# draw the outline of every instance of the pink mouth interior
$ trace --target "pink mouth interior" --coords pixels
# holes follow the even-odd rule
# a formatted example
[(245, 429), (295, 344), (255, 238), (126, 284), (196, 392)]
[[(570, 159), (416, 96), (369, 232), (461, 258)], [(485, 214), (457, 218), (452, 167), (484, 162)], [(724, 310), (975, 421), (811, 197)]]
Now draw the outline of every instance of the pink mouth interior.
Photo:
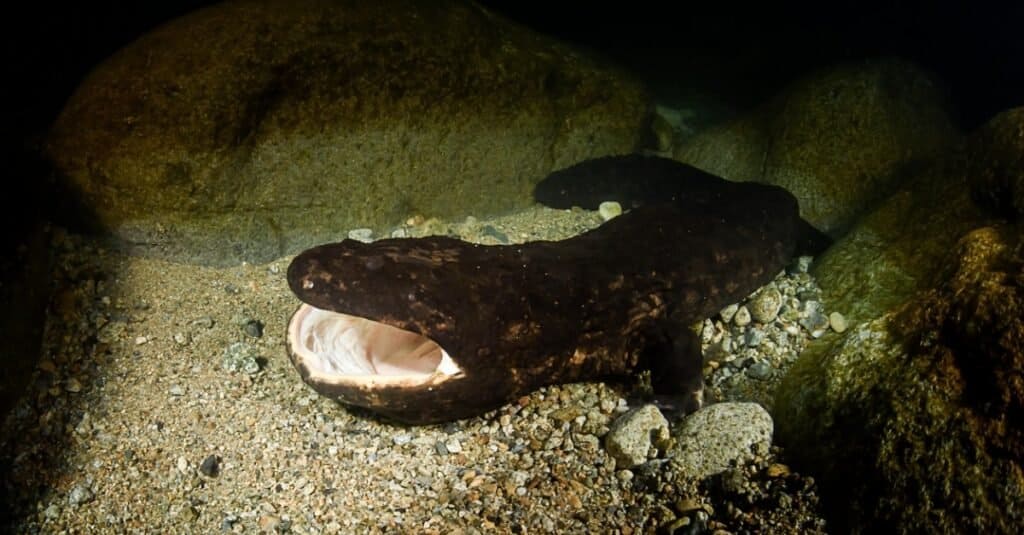
[(303, 304), (292, 317), (288, 332), (288, 342), (297, 360), (302, 362), (312, 374), (332, 379), (354, 381), (371, 380), (391, 382), (395, 381), (424, 379), (438, 374), (453, 375), (459, 372), (459, 368), (445, 351), (434, 341), (419, 334), (363, 318), (327, 311)]

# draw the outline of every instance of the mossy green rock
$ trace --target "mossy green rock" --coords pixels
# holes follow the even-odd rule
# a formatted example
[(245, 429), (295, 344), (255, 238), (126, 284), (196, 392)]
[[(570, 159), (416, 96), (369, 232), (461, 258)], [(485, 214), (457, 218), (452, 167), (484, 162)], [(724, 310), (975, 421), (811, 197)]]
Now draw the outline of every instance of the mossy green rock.
[(630, 77), (467, 2), (277, 0), (228, 2), (198, 11), (153, 30), (97, 67), (78, 88), (57, 120), (46, 145), (49, 156), (96, 222), (154, 251), (215, 263), (273, 258), (318, 242), (339, 239), (352, 227), (371, 227), (379, 232), (413, 214), (438, 217), (494, 213), (530, 203), (532, 186), (552, 171), (590, 157), (633, 151), (650, 107), (643, 87)]
[[(1021, 139), (1013, 125), (1024, 125), (1024, 114), (1013, 110), (998, 116), (948, 154), (930, 163), (830, 249), (814, 267), (829, 309), (843, 311), (852, 326), (844, 333), (813, 342), (789, 371), (778, 390), (774, 407), (777, 437), (802, 467), (820, 479), (834, 527), (855, 532), (1010, 532), (1024, 520), (1024, 428), (1019, 424), (1024, 405), (1024, 254), (1021, 226), (1006, 223), (992, 205), (972, 200), (995, 198), (989, 189), (1020, 182), (1024, 169), (1017, 157)], [(994, 169), (1002, 170), (998, 181), (980, 180)]]
[(928, 73), (911, 63), (895, 58), (841, 65), (800, 80), (747, 116), (709, 129), (675, 149), (674, 158), (733, 180), (766, 182), (787, 188), (799, 199), (803, 217), (823, 231), (837, 237), (850, 227), (864, 211), (891, 192), (918, 162), (927, 161), (958, 139), (947, 113), (943, 92)]
[(860, 220), (854, 228), (817, 259), (811, 270), (822, 289), (822, 296), (830, 309), (842, 312), (851, 325), (874, 318), (903, 302), (919, 291), (931, 288), (936, 274), (948, 252), (965, 233), (1003, 215), (991, 204), (974, 202), (978, 199), (1004, 198), (1006, 189), (1024, 178), (1024, 140), (1019, 133), (1024, 126), (1024, 107), (1002, 113), (941, 156), (921, 166), (915, 174), (904, 181), (898, 190)]
[(1024, 263), (1020, 227), (985, 228), (971, 232), (959, 243), (947, 282), (882, 316), (861, 324), (825, 352), (822, 345), (805, 353), (786, 378), (776, 402), (778, 438), (821, 481), (834, 525), (855, 532), (939, 532), (1009, 533), (1024, 521), (1024, 428), (1019, 424), (1024, 404)]

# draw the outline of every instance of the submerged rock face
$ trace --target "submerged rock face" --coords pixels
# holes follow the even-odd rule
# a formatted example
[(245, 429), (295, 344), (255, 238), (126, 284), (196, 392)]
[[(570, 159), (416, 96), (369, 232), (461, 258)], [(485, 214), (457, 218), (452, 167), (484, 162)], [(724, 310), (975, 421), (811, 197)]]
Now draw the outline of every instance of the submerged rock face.
[(946, 282), (898, 309), (861, 325), (812, 367), (805, 362), (789, 378), (781, 400), (784, 414), (801, 422), (780, 424), (780, 434), (827, 477), (825, 484), (847, 498), (830, 506), (856, 531), (870, 532), (894, 526), (905, 532), (928, 525), (934, 532), (1011, 532), (1024, 521), (1024, 431), (1019, 424), (1024, 405), (1024, 268), (1019, 227), (987, 227), (968, 234), (960, 243)]
[(1024, 108), (1014, 108), (996, 116), (969, 140), (970, 146), (966, 163), (968, 180), (972, 196), (977, 203), (994, 213), (1013, 219), (1024, 215)]
[(1024, 107), (1002, 113), (940, 157), (921, 165), (918, 172), (907, 178), (897, 191), (865, 216), (823, 255), (816, 259), (812, 270), (823, 290), (823, 299), (832, 307), (843, 312), (852, 323), (872, 319), (898, 306), (919, 291), (930, 289), (947, 255), (961, 237), (973, 229), (987, 225), (991, 221), (1023, 209), (1007, 203), (997, 208), (995, 199), (1012, 200), (1007, 191), (1019, 190), (1024, 176), (1024, 140), (1019, 133), (1024, 126)]
[(765, 182), (785, 187), (799, 199), (802, 216), (822, 231), (838, 238), (871, 204), (887, 196), (916, 163), (929, 159), (958, 139), (946, 111), (943, 92), (930, 75), (916, 65), (896, 58), (843, 65), (808, 75), (747, 116), (707, 130), (675, 149), (675, 158), (728, 179)]
[(198, 11), (150, 32), (97, 67), (72, 96), (53, 128), (46, 147), (51, 159), (98, 223), (138, 242), (153, 242), (213, 263), (266, 259), (332, 239), (354, 227), (384, 228), (414, 213), (451, 218), (471, 209), (477, 216), (529, 203), (532, 185), (553, 170), (590, 157), (634, 150), (648, 110), (647, 95), (637, 82), (548, 39), (544, 39), (473, 4), (454, 0), (428, 3), (397, 0), (374, 2), (303, 0), (299, 2), (229, 2)]
[(915, 531), (924, 526), (935, 532), (1011, 532), (1024, 521), (1024, 435), (1020, 423), (1024, 406), (1024, 232), (1019, 225), (1000, 218), (1013, 203), (974, 202), (1006, 198), (1003, 193), (1024, 178), (1019, 156), (1021, 112), (1013, 109), (992, 120), (957, 149), (908, 182), (908, 188), (887, 200), (830, 250), (816, 267), (826, 302), (850, 312), (851, 326), (845, 333), (819, 340), (804, 352), (778, 390), (774, 413), (779, 441), (822, 481), (833, 524), (857, 533), (878, 530)]

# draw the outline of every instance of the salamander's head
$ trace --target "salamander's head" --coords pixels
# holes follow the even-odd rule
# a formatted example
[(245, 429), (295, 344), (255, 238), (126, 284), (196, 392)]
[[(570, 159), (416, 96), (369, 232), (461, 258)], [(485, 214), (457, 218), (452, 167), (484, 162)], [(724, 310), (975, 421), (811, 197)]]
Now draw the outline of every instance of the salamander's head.
[(443, 261), (427, 255), (419, 260), (408, 249), (408, 243), (402, 243), (403, 250), (392, 251), (388, 240), (371, 244), (347, 240), (313, 248), (298, 255), (289, 266), (287, 277), (292, 290), (303, 302), (291, 318), (287, 334), (288, 353), (306, 381), (318, 390), (329, 387), (363, 389), (432, 387), (460, 374), (460, 367), (436, 339), (444, 336), (446, 323), (422, 296), (427, 291), (424, 287)]

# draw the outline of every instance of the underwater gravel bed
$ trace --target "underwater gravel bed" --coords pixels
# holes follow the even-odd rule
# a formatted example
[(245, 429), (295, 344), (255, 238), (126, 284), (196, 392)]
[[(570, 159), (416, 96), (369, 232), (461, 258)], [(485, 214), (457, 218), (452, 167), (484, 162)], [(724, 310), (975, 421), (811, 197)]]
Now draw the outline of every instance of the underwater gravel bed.
[[(411, 427), (391, 425), (318, 396), (302, 382), (285, 355), (285, 325), (298, 303), (286, 286), (284, 272), (290, 257), (266, 264), (215, 269), (122, 255), (83, 237), (58, 233), (57, 286), (46, 327), (43, 354), (28, 392), (3, 425), (0, 461), (6, 473), (2, 491), (18, 532), (267, 532), (310, 533), (397, 532), (442, 533), (543, 532), (824, 533), (813, 481), (790, 471), (777, 448), (756, 446), (752, 461), (698, 482), (661, 457), (630, 471), (618, 468), (601, 443), (610, 423), (627, 409), (624, 389), (593, 382), (549, 387), (482, 417), (439, 426)], [(779, 301), (774, 319), (762, 322), (774, 303), (749, 303), (703, 324), (709, 389), (717, 399), (769, 402), (769, 393), (808, 336), (830, 324), (815, 296), (813, 280), (797, 262), (793, 270), (774, 282), (759, 300)], [(602, 223), (596, 212), (555, 210), (537, 207), (503, 218), (447, 223), (415, 217), (395, 232), (409, 236), (444, 232), (484, 244), (566, 238)]]

